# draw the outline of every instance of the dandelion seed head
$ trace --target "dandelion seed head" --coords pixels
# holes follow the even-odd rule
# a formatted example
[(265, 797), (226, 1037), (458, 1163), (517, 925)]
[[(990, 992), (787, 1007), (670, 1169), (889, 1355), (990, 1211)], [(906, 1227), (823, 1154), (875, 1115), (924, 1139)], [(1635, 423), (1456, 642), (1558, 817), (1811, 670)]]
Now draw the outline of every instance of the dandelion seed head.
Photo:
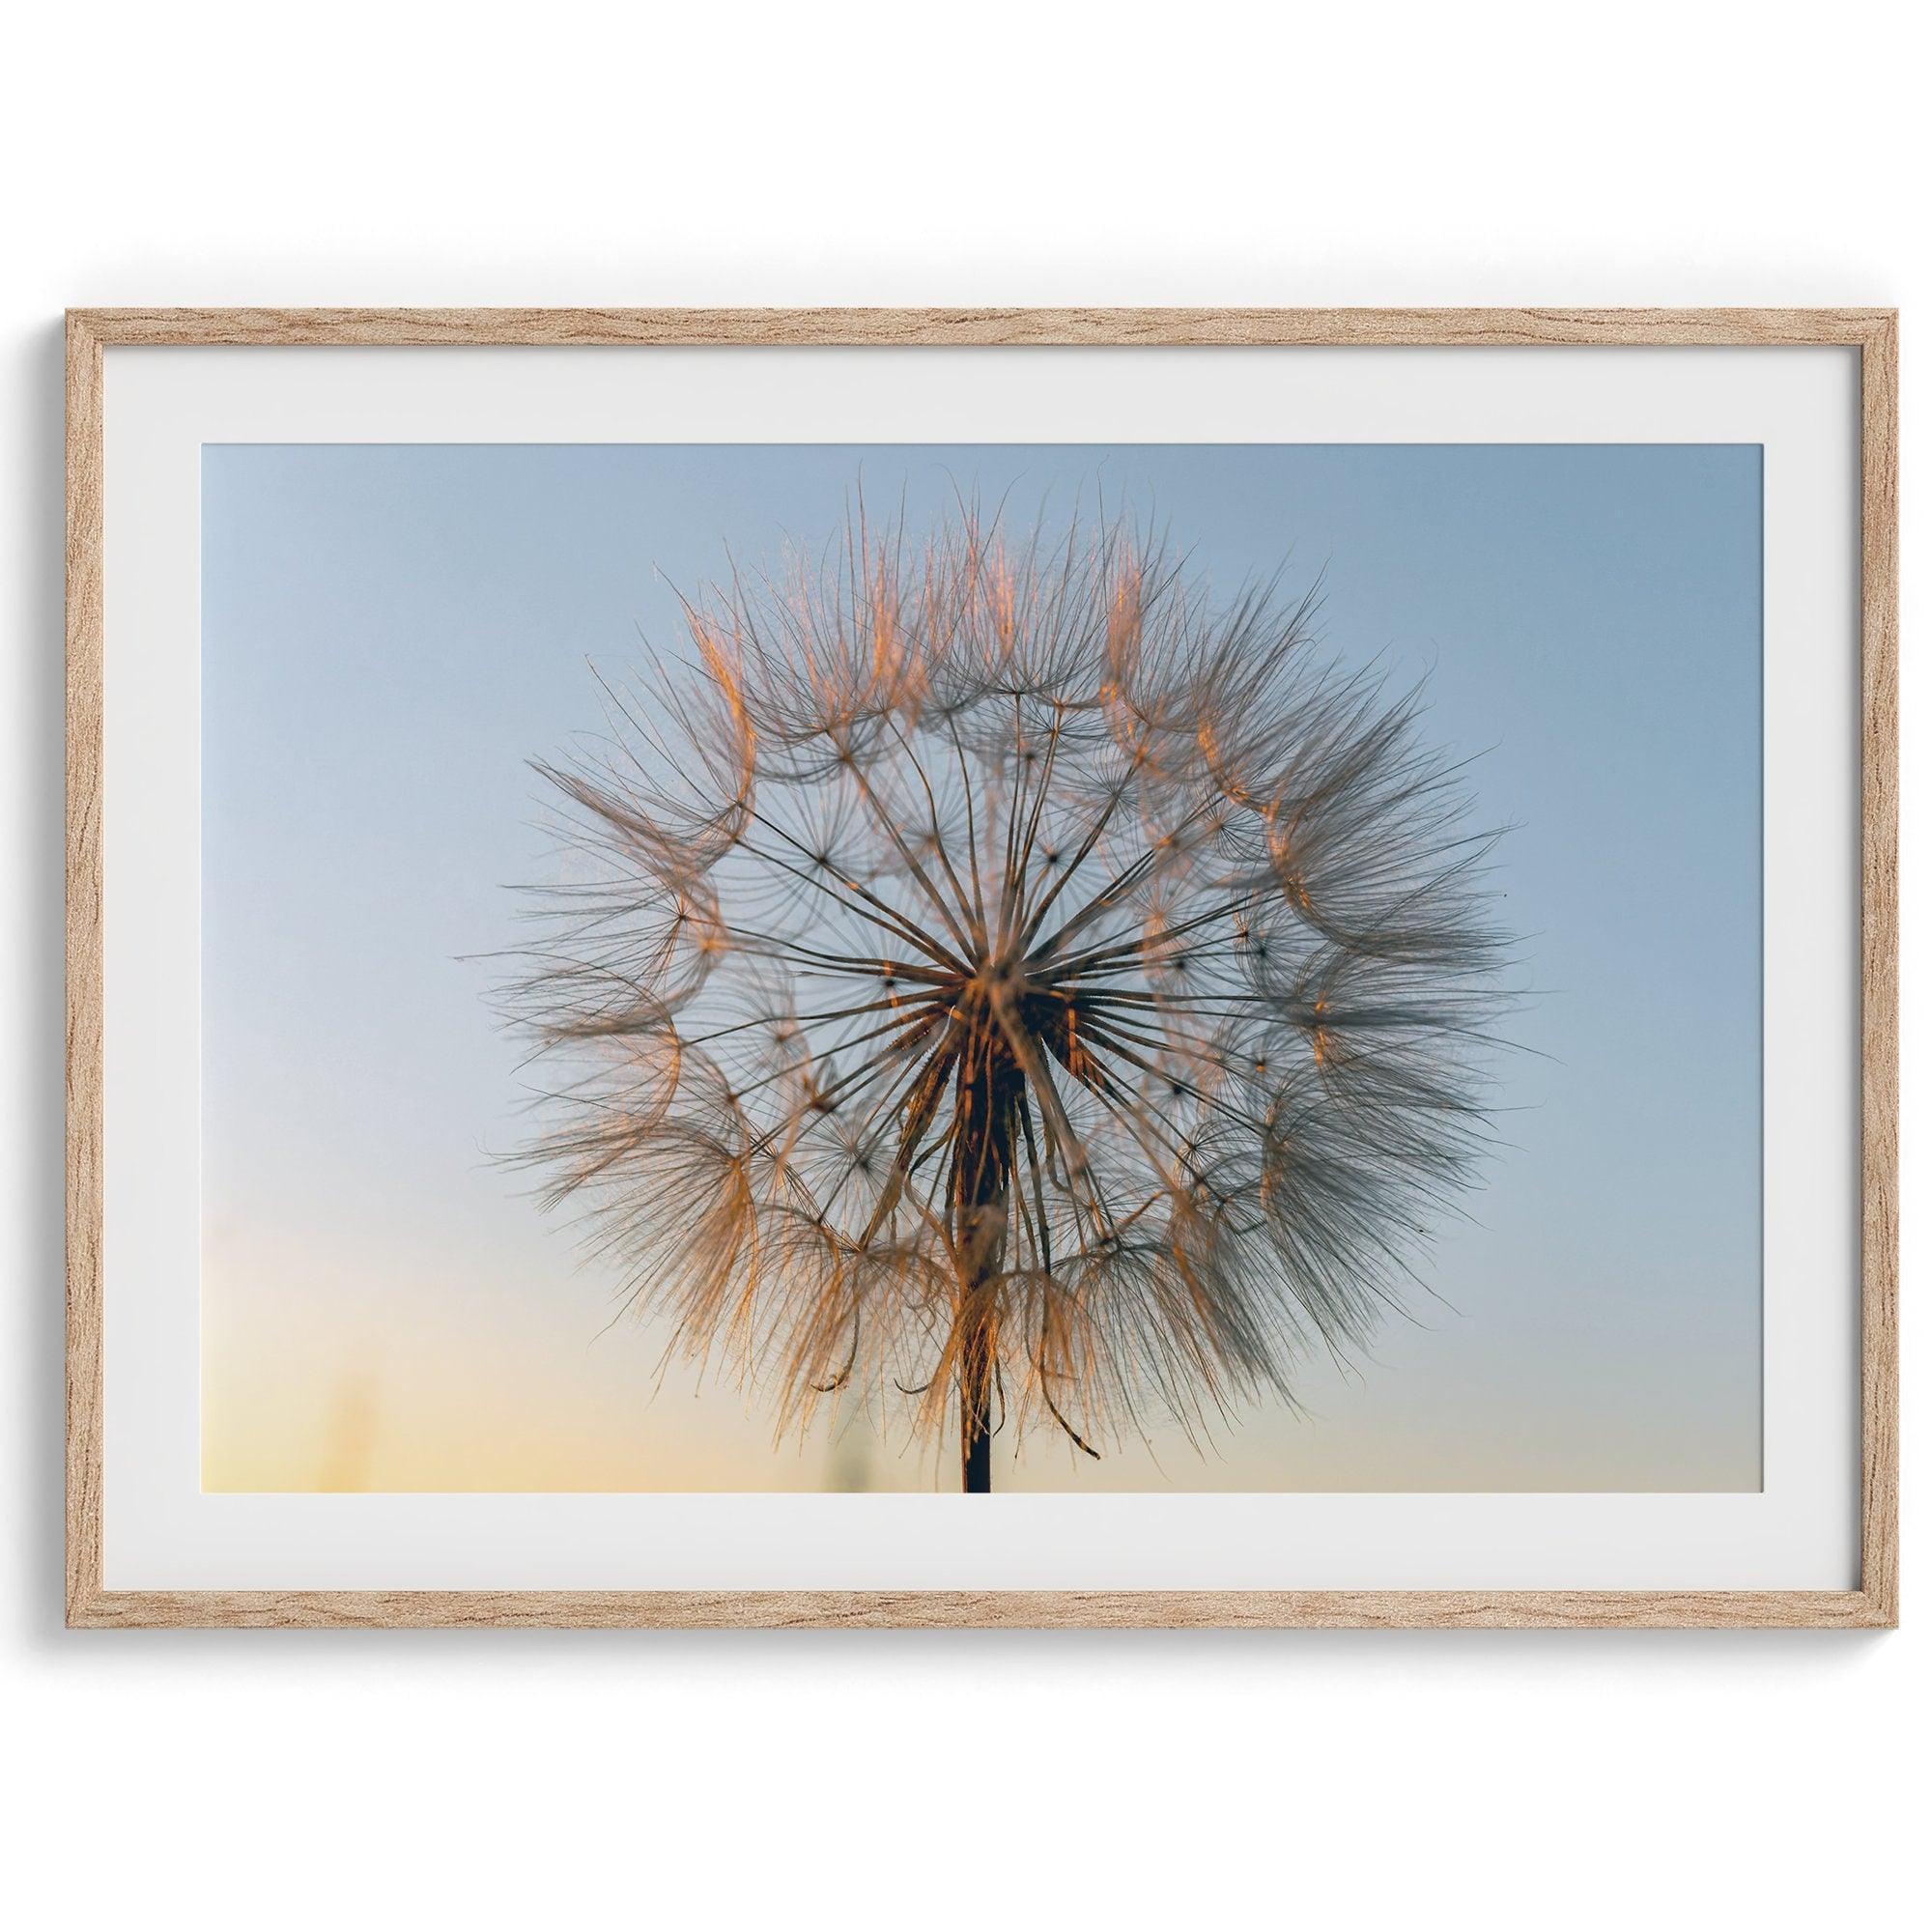
[(1125, 523), (1009, 537), (968, 509), (923, 543), (858, 519), (832, 552), (690, 603), (687, 644), (606, 690), (605, 730), (576, 755), (540, 767), (554, 788), (574, 876), (538, 895), (546, 928), (509, 1003), (554, 1070), (530, 1152), (552, 1205), (575, 1204), (590, 1248), (690, 1350), (771, 1390), (782, 1428), (840, 1389), (912, 1389), (916, 1426), (939, 1433), (961, 1391), (997, 1389), (1007, 1422), (1060, 1430), (1086, 1450), (1173, 1419), (1196, 1430), (1266, 1394), (1290, 1400), (1309, 1350), (1361, 1347), (1486, 1149), (1487, 1059), (1506, 957), (1463, 774), (1425, 741), (1418, 697), (1334, 666), (1314, 637), (1315, 607), (1255, 588), (1218, 605), (1163, 544)]

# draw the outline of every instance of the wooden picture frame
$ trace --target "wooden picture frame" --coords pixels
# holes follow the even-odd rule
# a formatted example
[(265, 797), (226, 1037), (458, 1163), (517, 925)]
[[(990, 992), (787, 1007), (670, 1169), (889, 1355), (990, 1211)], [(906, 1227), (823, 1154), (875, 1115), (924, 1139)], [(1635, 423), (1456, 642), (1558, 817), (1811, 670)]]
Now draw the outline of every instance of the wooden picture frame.
[[(92, 1629), (143, 1626), (1889, 1627), (1898, 1621), (1897, 1420), (1897, 319), (1889, 309), (809, 310), (345, 309), (74, 310), (67, 317), (67, 1588), (69, 1625)], [(1861, 371), (1862, 910), (1862, 1552), (1859, 1588), (1841, 1591), (349, 1591), (108, 1590), (103, 1584), (102, 1174), (103, 350), (122, 346), (716, 345), (1836, 346), (1857, 351)]]

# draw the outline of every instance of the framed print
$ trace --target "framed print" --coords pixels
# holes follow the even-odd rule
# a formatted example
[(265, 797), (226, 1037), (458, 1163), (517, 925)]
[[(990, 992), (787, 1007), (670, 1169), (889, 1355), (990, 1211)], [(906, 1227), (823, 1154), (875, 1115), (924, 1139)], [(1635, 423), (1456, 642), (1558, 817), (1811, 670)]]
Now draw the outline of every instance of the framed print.
[(75, 1625), (1875, 1625), (1896, 1622), (1895, 319), (1889, 311), (154, 311), (69, 316), (69, 1620)]

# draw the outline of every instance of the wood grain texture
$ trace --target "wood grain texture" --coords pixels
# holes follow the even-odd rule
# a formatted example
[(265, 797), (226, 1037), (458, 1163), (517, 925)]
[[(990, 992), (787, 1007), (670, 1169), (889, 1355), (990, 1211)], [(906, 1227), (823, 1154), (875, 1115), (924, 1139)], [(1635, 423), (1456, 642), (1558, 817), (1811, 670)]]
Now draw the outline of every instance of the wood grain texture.
[(67, 1604), (70, 1620), (100, 1592), (103, 1514), (102, 1208), (103, 1008), (101, 898), (102, 719), (102, 355), (98, 336), (70, 318), (66, 345), (66, 978), (65, 1079), (67, 1122), (66, 1230), (66, 1360)]
[(1855, 1592), (1539, 1592), (1421, 1591), (1158, 1592), (1087, 1591), (326, 1592), (107, 1592), (85, 1604), (72, 1622), (90, 1627), (413, 1628), (551, 1627), (703, 1629), (731, 1628), (1250, 1628), (1254, 1629), (1869, 1628), (1882, 1622), (1868, 1594)]
[(1889, 1625), (1897, 1622), (1899, 1582), (1898, 1096), (1898, 838), (1897, 323), (1890, 314), (1880, 319), (1861, 350), (1861, 1170), (1862, 1174), (1861, 1522), (1863, 1587)]
[[(1897, 316), (1888, 309), (77, 309), (67, 318), (67, 1621), (73, 1627), (1872, 1628), (1898, 1622), (1897, 952)], [(102, 1586), (102, 349), (121, 346), (1843, 346), (1859, 350), (1862, 371), (1862, 1577), (1854, 1591), (143, 1592)]]
[(1080, 309), (977, 308), (642, 309), (563, 308), (396, 309), (233, 308), (225, 309), (99, 309), (73, 314), (103, 346), (216, 345), (379, 347), (452, 344), (509, 346), (899, 345), (1117, 346), (1279, 345), (1381, 347), (1584, 345), (1616, 346), (1864, 345), (1892, 322), (1892, 312), (1873, 309), (1560, 309), (1543, 308), (1286, 309), (1218, 308)]

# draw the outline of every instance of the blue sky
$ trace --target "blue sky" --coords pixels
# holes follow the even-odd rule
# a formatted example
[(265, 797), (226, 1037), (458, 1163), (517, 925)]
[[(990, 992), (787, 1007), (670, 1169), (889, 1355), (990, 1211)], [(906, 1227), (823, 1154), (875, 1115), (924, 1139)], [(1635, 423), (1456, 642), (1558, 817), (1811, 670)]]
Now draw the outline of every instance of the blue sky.
[(1510, 1021), (1502, 1151), (1463, 1222), (1443, 1232), (1424, 1296), (1353, 1373), (1313, 1372), (1305, 1415), (1256, 1411), (1201, 1458), (1177, 1437), (1092, 1464), (1040, 1443), (995, 1477), (999, 1488), (1755, 1489), (1759, 1447), (1760, 463), (1755, 446), (215, 446), (204, 450), (204, 1477), (212, 1488), (780, 1488), (951, 1486), (944, 1459), (828, 1431), (776, 1449), (760, 1406), (660, 1365), (662, 1336), (610, 1320), (610, 1287), (490, 1156), (517, 1140), (517, 1054), (487, 1008), (488, 954), (515, 942), (516, 885), (548, 875), (531, 759), (598, 722), (590, 662), (621, 668), (643, 636), (676, 639), (678, 588), (833, 534), (855, 488), (924, 524), (963, 487), (1023, 524), (1117, 502), (1164, 524), (1217, 588), (1287, 564), (1291, 587), (1322, 575), (1327, 647), (1430, 679), (1432, 735), (1469, 755), (1483, 817), (1511, 825), (1496, 875), (1536, 997)]

